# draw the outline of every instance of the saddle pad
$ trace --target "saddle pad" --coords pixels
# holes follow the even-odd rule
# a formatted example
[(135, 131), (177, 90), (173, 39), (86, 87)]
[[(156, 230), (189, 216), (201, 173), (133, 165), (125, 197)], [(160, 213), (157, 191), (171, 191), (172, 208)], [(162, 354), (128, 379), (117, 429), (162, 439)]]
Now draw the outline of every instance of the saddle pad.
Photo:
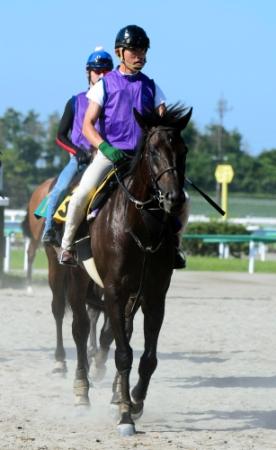
[[(67, 221), (66, 220), (67, 212), (70, 199), (77, 186), (76, 186), (69, 195), (67, 195), (60, 205), (58, 207), (53, 217), (55, 221), (59, 223)], [(88, 213), (93, 205), (93, 203), (99, 193), (101, 192), (115, 172), (115, 169), (112, 169), (106, 176), (103, 180), (102, 182), (96, 190), (95, 192), (91, 191), (89, 198), (89, 202), (86, 215), (88, 215)]]
[(40, 203), (34, 212), (34, 214), (37, 219), (42, 218), (46, 218), (48, 202), (49, 200), (49, 194), (47, 194)]

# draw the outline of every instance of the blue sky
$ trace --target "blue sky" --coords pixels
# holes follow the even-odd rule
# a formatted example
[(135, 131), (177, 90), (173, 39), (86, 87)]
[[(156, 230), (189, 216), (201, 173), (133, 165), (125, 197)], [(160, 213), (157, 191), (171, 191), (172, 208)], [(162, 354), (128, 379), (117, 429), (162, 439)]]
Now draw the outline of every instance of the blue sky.
[(2, 70), (0, 84), (0, 116), (10, 106), (25, 114), (30, 109), (35, 110), (43, 121), (54, 111), (62, 113), (65, 103), (70, 96), (86, 88), (85, 63), (95, 46), (101, 44), (113, 55), (114, 40), (118, 30), (128, 24), (136, 24), (145, 28), (151, 40), (151, 46), (144, 72), (156, 80), (165, 93), (169, 104), (180, 101), (194, 108), (193, 119), (201, 132), (209, 124), (218, 122), (217, 103), (222, 96), (230, 109), (224, 115), (224, 127), (230, 131), (236, 128), (244, 137), (244, 148), (252, 154), (257, 154), (263, 150), (276, 148), (276, 103), (275, 99), (276, 67), (275, 45), (276, 41), (276, 2), (272, 0), (139, 0), (135, 1), (123, 0), (88, 1), (83, 0), (0, 0), (0, 53)]

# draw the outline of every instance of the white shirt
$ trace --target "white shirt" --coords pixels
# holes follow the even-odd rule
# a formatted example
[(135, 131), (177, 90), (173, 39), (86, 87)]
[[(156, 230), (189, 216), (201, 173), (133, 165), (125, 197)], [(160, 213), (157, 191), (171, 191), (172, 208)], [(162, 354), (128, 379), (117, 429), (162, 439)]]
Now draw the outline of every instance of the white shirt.
[[(104, 101), (104, 90), (103, 81), (101, 78), (98, 82), (89, 89), (86, 95), (89, 100), (94, 102), (98, 104), (99, 106), (103, 107)], [(157, 84), (155, 82), (155, 93), (154, 104), (155, 108), (166, 102), (166, 98), (163, 92)]]

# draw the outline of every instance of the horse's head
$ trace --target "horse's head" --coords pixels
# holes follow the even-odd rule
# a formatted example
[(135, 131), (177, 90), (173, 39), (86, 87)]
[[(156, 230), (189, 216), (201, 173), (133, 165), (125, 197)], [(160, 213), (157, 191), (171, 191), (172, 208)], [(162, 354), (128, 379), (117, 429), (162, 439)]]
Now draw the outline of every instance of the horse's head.
[(146, 164), (154, 194), (158, 199), (161, 207), (168, 213), (177, 213), (185, 201), (184, 184), (187, 148), (181, 136), (181, 132), (187, 125), (190, 119), (192, 112), (192, 107), (188, 110), (176, 104), (175, 106), (169, 107), (162, 117), (155, 113), (147, 116), (143, 116), (134, 110), (135, 117), (145, 134), (145, 139), (142, 154), (143, 161)]

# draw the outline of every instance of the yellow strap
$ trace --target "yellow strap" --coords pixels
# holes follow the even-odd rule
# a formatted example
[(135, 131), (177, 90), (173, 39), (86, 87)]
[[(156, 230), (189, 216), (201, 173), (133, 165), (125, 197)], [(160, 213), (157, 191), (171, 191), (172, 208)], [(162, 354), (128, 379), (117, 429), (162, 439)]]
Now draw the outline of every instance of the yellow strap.
[[(66, 220), (68, 209), (69, 202), (71, 198), (72, 195), (78, 187), (79, 186), (76, 186), (69, 195), (67, 195), (60, 205), (58, 207), (53, 217), (56, 222), (65, 222)], [(87, 215), (89, 210), (89, 209), (97, 195), (103, 188), (108, 181), (115, 172), (115, 169), (112, 169), (107, 175), (97, 189), (91, 191), (89, 197), (90, 197), (88, 206), (87, 211)]]
[(92, 196), (89, 202), (89, 203), (87, 210), (87, 214), (93, 202), (97, 195), (104, 187), (110, 178), (112, 177), (116, 170), (115, 169), (111, 169), (110, 173), (109, 171), (108, 173), (102, 182), (96, 190)]

